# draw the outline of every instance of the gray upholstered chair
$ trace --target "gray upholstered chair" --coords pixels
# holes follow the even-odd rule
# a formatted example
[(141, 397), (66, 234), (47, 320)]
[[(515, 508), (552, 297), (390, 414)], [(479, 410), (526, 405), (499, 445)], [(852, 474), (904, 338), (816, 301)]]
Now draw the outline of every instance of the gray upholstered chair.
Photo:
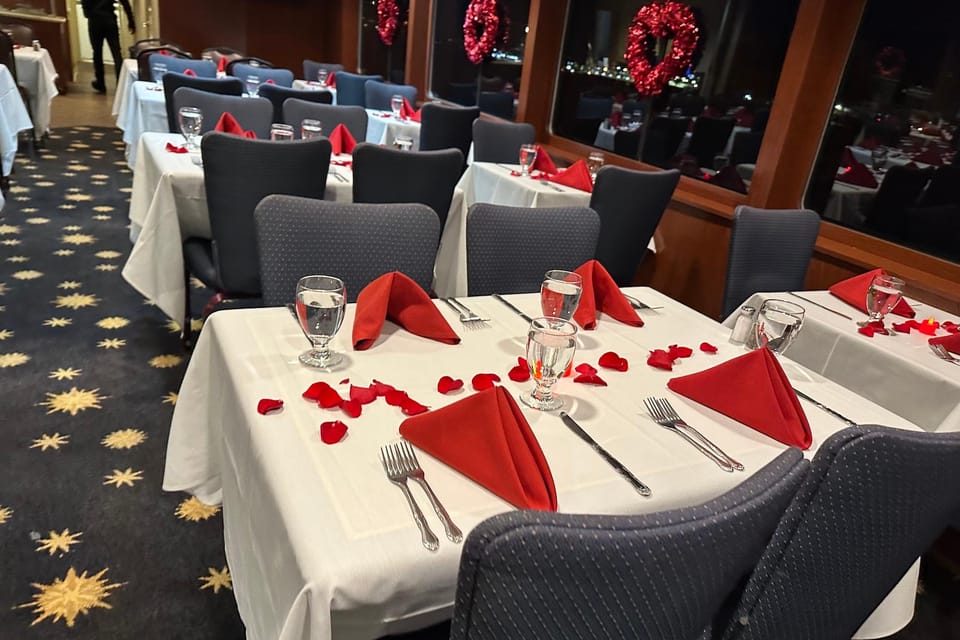
[(386, 111), (391, 111), (391, 100), (393, 95), (399, 95), (407, 99), (410, 104), (415, 107), (418, 95), (418, 91), (416, 87), (411, 85), (391, 84), (373, 80), (365, 82), (365, 108)]
[(345, 106), (357, 106), (366, 107), (366, 99), (365, 86), (366, 82), (372, 80), (382, 82), (384, 78), (380, 75), (365, 75), (355, 74), (344, 71), (336, 72), (337, 104)]
[(327, 91), (299, 90), (278, 85), (264, 84), (259, 87), (258, 96), (270, 101), (273, 106), (273, 122), (283, 123), (283, 104), (288, 99), (296, 99), (314, 103), (332, 104), (332, 93)]
[(239, 61), (236, 61), (230, 64), (228, 74), (232, 76), (240, 78), (245, 84), (249, 76), (256, 76), (262, 85), (270, 81), (274, 84), (284, 87), (292, 87), (294, 79), (294, 73), (287, 69), (281, 69), (271, 68), (264, 66), (247, 64)]
[(473, 139), (473, 122), (481, 115), (478, 107), (461, 107), (447, 106), (435, 103), (427, 103), (422, 106), (421, 111), (420, 151), (427, 151), (452, 148), (459, 149), (466, 159)]
[(468, 292), (470, 296), (535, 292), (539, 291), (546, 271), (553, 269), (573, 270), (594, 257), (601, 224), (599, 216), (592, 209), (585, 207), (533, 208), (476, 203), (468, 210), (466, 224), (466, 242), (468, 277)]
[(294, 301), (297, 282), (304, 275), (320, 273), (334, 274), (345, 282), (348, 299), (351, 303), (365, 286), (384, 273), (398, 271), (404, 273), (426, 290), (430, 290), (440, 231), (439, 221), (433, 211), (424, 205), (413, 203), (389, 204), (364, 204), (333, 202), (289, 196), (274, 195), (266, 198), (257, 206), (255, 215), (263, 303), (270, 307)]
[(680, 174), (679, 170), (655, 171), (638, 171), (608, 165), (599, 171), (589, 205), (600, 215), (601, 227), (597, 247), (596, 256), (620, 287), (632, 285), (635, 272), (645, 254), (650, 241), (679, 181)]
[(363, 142), (366, 138), (368, 122), (368, 115), (364, 108), (359, 106), (345, 106), (314, 103), (293, 98), (285, 101), (283, 107), (283, 122), (294, 127), (296, 138), (300, 137), (299, 126), (303, 119), (307, 118), (319, 120), (322, 124), (324, 135), (329, 135), (338, 124), (343, 124), (350, 132), (357, 142)]
[(741, 205), (735, 210), (730, 241), (722, 313), (725, 318), (741, 303), (756, 292), (785, 291), (803, 288), (806, 273), (819, 230), (820, 218), (815, 212), (808, 210), (784, 210), (760, 209)]
[(809, 474), (793, 500), (751, 576), (722, 636), (726, 640), (807, 640), (848, 640), (921, 554), (926, 551), (960, 509), (960, 433), (927, 433), (873, 426), (859, 426), (843, 430), (826, 440), (815, 456)]
[(786, 451), (734, 489), (707, 503), (676, 510), (637, 516), (560, 514), (538, 511), (511, 511), (483, 521), (468, 536), (462, 552), (450, 640), (529, 640), (533, 638), (611, 640), (693, 640), (710, 628), (713, 616), (760, 556), (783, 512), (809, 467), (797, 449)]
[(531, 144), (535, 142), (535, 130), (532, 124), (524, 123), (515, 123), (489, 119), (479, 118), (474, 121), (472, 128), (474, 151), (473, 160), (477, 162), (486, 162), (516, 164), (518, 160), (520, 147), (524, 144)]
[(193, 106), (199, 108), (203, 115), (201, 133), (212, 131), (223, 113), (229, 112), (245, 130), (252, 130), (261, 139), (269, 138), (273, 109), (270, 101), (259, 97), (251, 98), (229, 95), (220, 95), (188, 87), (180, 87), (173, 93), (173, 105), (174, 113), (178, 113), (181, 106)]
[(367, 143), (361, 143), (353, 150), (353, 202), (384, 203), (415, 202), (427, 205), (436, 212), (442, 230), (446, 221), (455, 187), (461, 175), (463, 164), (463, 156), (457, 149), (449, 149), (427, 152), (402, 151)]
[(206, 78), (194, 77), (179, 73), (166, 72), (162, 79), (169, 131), (173, 133), (180, 133), (178, 118), (178, 108), (174, 107), (174, 97), (176, 90), (183, 86), (206, 92), (222, 95), (241, 96), (243, 92), (243, 84), (239, 79), (230, 77), (226, 78)]
[(317, 81), (318, 77), (318, 72), (321, 68), (326, 69), (330, 73), (338, 73), (344, 70), (344, 66), (341, 64), (319, 62), (308, 59), (304, 59), (303, 64), (303, 78), (308, 81)]

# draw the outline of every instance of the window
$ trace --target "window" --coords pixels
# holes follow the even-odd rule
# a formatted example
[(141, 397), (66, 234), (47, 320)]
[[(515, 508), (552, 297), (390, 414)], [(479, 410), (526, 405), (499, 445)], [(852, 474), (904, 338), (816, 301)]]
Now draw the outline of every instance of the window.
[(869, 0), (855, 39), (806, 194), (806, 206), (819, 212), (826, 220), (960, 263), (960, 170), (954, 163), (958, 145), (957, 124), (960, 119), (960, 37), (955, 29), (960, 20), (960, 4), (953, 0), (921, 0), (906, 7), (901, 0)]
[(494, 50), (481, 65), (474, 65), (467, 59), (463, 42), (463, 26), (469, 0), (442, 0), (434, 3), (434, 18), (432, 64), (430, 91), (436, 97), (463, 105), (477, 105), (478, 86), (481, 111), (506, 119), (513, 120), (521, 76), (529, 10), (529, 0), (502, 0), (498, 2), (500, 29)]
[[(680, 168), (686, 175), (745, 193), (749, 187), (800, 0), (696, 0), (686, 3), (693, 10), (700, 36), (688, 69), (669, 81), (662, 93), (652, 98), (640, 95), (626, 67), (627, 31), (639, 8), (649, 3), (642, 0), (571, 0), (554, 108), (553, 129), (555, 134), (657, 166)], [(652, 43), (654, 63), (672, 48), (672, 40)]]
[(379, 74), (390, 82), (402, 85), (405, 81), (405, 70), (406, 48), (409, 10), (409, 0), (396, 0), (399, 11), (398, 22), (392, 46), (387, 46), (381, 41), (377, 28), (378, 23), (377, 0), (361, 0), (360, 52), (359, 65), (361, 74)]

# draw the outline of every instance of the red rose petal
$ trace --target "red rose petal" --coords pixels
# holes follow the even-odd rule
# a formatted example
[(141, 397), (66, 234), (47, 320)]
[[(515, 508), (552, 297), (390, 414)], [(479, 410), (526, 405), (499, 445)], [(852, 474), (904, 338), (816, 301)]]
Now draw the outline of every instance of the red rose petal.
[(718, 349), (717, 347), (707, 342), (702, 342), (699, 347), (702, 352), (714, 354), (717, 353)]
[(518, 360), (522, 360), (522, 364), (519, 364), (511, 369), (508, 373), (508, 377), (515, 382), (527, 382), (530, 378), (529, 366), (525, 363), (527, 362), (521, 358)]
[(465, 385), (462, 379), (455, 379), (449, 376), (443, 376), (438, 380), (437, 389), (440, 394), (447, 394), (453, 391), (460, 389)]
[(388, 405), (393, 406), (401, 406), (402, 404), (408, 397), (407, 393), (400, 390), (392, 389), (387, 391), (384, 397)]
[(501, 379), (496, 373), (481, 373), (475, 375), (472, 380), (472, 385), (475, 390), (480, 391), (491, 388), (493, 387), (495, 382), (499, 382)]
[(265, 415), (269, 412), (282, 408), (284, 403), (282, 399), (269, 399), (265, 398), (258, 401), (257, 409), (260, 414)]
[(323, 393), (327, 390), (332, 389), (328, 383), (320, 381), (312, 384), (303, 392), (302, 397), (312, 401), (317, 402)]
[(426, 406), (421, 404), (408, 396), (404, 400), (400, 406), (402, 411), (405, 415), (412, 416), (424, 413), (430, 409)]
[(673, 364), (675, 358), (671, 357), (669, 353), (661, 349), (650, 351), (650, 354), (647, 360), (647, 364), (653, 367), (663, 369), (671, 372)]
[(597, 363), (602, 367), (619, 371), (624, 372), (628, 370), (628, 361), (616, 353), (611, 351), (603, 354)]
[(376, 391), (370, 387), (359, 387), (351, 384), (349, 395), (351, 401), (354, 401), (360, 404), (368, 404), (374, 401), (377, 397)]
[(904, 322), (892, 324), (894, 330), (901, 333), (909, 334), (912, 328), (911, 324), (915, 321), (909, 320)]
[(353, 418), (357, 418), (361, 415), (362, 407), (361, 403), (353, 400), (344, 400), (341, 405), (342, 410), (349, 416)]
[(595, 374), (582, 374), (573, 379), (573, 383), (581, 383), (602, 386), (607, 386), (607, 383), (605, 381)]
[(321, 390), (320, 395), (318, 399), (318, 403), (321, 408), (331, 408), (340, 407), (344, 400), (336, 390), (329, 386), (325, 389)]
[(596, 374), (599, 371), (594, 367), (587, 363), (583, 363), (576, 366), (575, 369), (578, 373), (588, 375)]
[(691, 348), (682, 346), (674, 345), (670, 345), (669, 349), (669, 353), (670, 357), (674, 359), (681, 358), (686, 358), (691, 357), (693, 352)]
[(396, 389), (391, 385), (390, 385), (374, 380), (371, 387), (375, 392), (378, 397), (385, 396), (389, 391), (393, 391)]
[(871, 338), (872, 338), (876, 332), (876, 329), (869, 325), (858, 328), (857, 332)]
[(347, 425), (339, 420), (320, 423), (320, 436), (322, 441), (326, 444), (330, 445), (341, 441), (346, 434), (348, 429)]
[(347, 384), (350, 382), (350, 378), (343, 378), (339, 383), (339, 384), (344, 385), (342, 384)]

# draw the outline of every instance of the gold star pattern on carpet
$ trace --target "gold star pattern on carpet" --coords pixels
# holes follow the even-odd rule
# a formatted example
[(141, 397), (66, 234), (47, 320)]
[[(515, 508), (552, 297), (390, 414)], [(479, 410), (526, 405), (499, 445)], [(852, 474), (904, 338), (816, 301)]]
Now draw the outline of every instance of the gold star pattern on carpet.
[(215, 595), (219, 592), (222, 587), (232, 591), (232, 579), (228, 567), (224, 566), (222, 570), (218, 571), (213, 568), (208, 568), (208, 575), (200, 577), (199, 580), (203, 583), (199, 590), (212, 588)]
[(30, 448), (40, 448), (41, 452), (45, 452), (49, 449), (59, 450), (60, 446), (68, 443), (70, 435), (62, 435), (58, 432), (51, 435), (43, 434), (40, 438), (33, 440)]
[(20, 352), (14, 352), (10, 353), (6, 353), (0, 354), (0, 368), (9, 368), (19, 366), (24, 364), (30, 360), (30, 356)]
[(77, 281), (67, 280), (69, 281), (64, 281), (58, 284), (57, 287), (63, 289), (68, 289), (66, 290), (75, 289), (81, 287), (82, 283)]
[(175, 406), (177, 402), (178, 398), (178, 392), (168, 392), (163, 398), (162, 402), (165, 404), (170, 404)]
[(43, 273), (35, 270), (22, 270), (14, 273), (12, 275), (15, 279), (22, 280), (31, 280), (39, 278), (43, 276)]
[(21, 241), (18, 239), (6, 239), (1, 241), (0, 240), (0, 244), (4, 245), (5, 246), (16, 246), (21, 244)]
[(54, 251), (53, 254), (62, 257), (74, 255), (75, 251), (70, 249), (59, 249), (61, 250)]
[(4, 283), (0, 283), (0, 295), (2, 295), (6, 294), (9, 290), (8, 286)]
[(10, 518), (13, 515), (14, 511), (8, 507), (0, 505), (0, 525), (5, 524)]
[(52, 303), (58, 308), (70, 308), (75, 310), (86, 307), (96, 307), (99, 303), (99, 298), (89, 294), (74, 293), (64, 296), (58, 296)]
[(95, 257), (102, 259), (110, 259), (119, 258), (124, 255), (120, 252), (112, 250), (104, 250), (94, 253)]
[(14, 185), (9, 188), (9, 192), (17, 194), (26, 193), (30, 192), (30, 188), (20, 185)]
[(105, 447), (111, 449), (130, 449), (139, 445), (147, 439), (146, 433), (137, 429), (128, 428), (111, 432), (101, 440), (101, 444)]
[(114, 206), (104, 205), (98, 205), (93, 207), (93, 211), (102, 213), (109, 212), (114, 210)]
[(130, 324), (129, 320), (123, 317), (117, 316), (111, 316), (99, 320), (96, 324), (98, 327), (109, 330), (122, 328)]
[(14, 336), (14, 332), (10, 330), (6, 329), (2, 329), (4, 330), (0, 330), (0, 341), (2, 341), (10, 338)]
[(106, 215), (100, 214), (92, 216), (92, 219), (100, 221), (104, 221), (112, 219), (111, 218), (111, 217)]
[(76, 205), (68, 204), (62, 204), (58, 206), (59, 209), (66, 210), (72, 210), (76, 208)]
[(99, 264), (94, 267), (96, 271), (108, 272), (116, 270), (119, 267), (115, 264), (107, 263), (102, 263), (104, 264)]
[(59, 551), (60, 557), (69, 552), (72, 545), (79, 544), (78, 538), (82, 535), (82, 532), (70, 533), (69, 529), (65, 529), (61, 532), (49, 531), (49, 538), (42, 538), (38, 540), (41, 544), (36, 549), (37, 552), (47, 551), (51, 557)]
[(88, 194), (76, 193), (65, 194), (65, 199), (69, 201), (80, 202), (93, 200), (93, 196)]
[(4, 235), (15, 234), (20, 233), (20, 227), (12, 225), (4, 224), (0, 224), (0, 235)]
[(175, 514), (180, 519), (195, 522), (199, 522), (210, 518), (219, 513), (221, 507), (214, 505), (208, 505), (202, 502), (193, 495), (180, 503), (177, 508)]
[(45, 188), (55, 186), (55, 183), (51, 181), (41, 181), (34, 183), (36, 187), (41, 187)]
[(33, 596), (32, 602), (19, 605), (15, 608), (32, 608), (32, 613), (39, 615), (31, 624), (31, 627), (50, 617), (54, 623), (65, 620), (68, 628), (73, 627), (79, 614), (88, 615), (91, 609), (98, 608), (112, 609), (112, 606), (105, 601), (115, 589), (122, 587), (126, 583), (110, 583), (103, 576), (109, 570), (106, 568), (89, 577), (84, 570), (79, 576), (72, 565), (63, 579), (57, 577), (52, 584), (32, 583), (33, 587), (40, 591)]
[(29, 261), (29, 257), (25, 256), (21, 256), (12, 256), (7, 258), (6, 261), (12, 263), (21, 263)]
[(88, 234), (76, 233), (70, 233), (72, 234), (67, 234), (61, 237), (61, 242), (68, 244), (79, 245), (88, 244), (92, 244), (97, 241), (96, 237)]
[(74, 232), (82, 230), (82, 227), (78, 225), (70, 225), (62, 227), (65, 232), (66, 231), (70, 232)]
[(97, 343), (97, 347), (105, 349), (118, 349), (126, 345), (126, 340), (117, 338), (108, 338), (104, 339)]
[(72, 324), (72, 319), (68, 318), (58, 317), (55, 317), (44, 320), (42, 324), (49, 327), (64, 327)]
[[(177, 320), (170, 319), (165, 324), (166, 328), (172, 333), (180, 334), (181, 330), (181, 325)], [(191, 330), (196, 333), (202, 330), (203, 324), (203, 320), (198, 318), (193, 318), (191, 321)]]
[(150, 366), (156, 368), (171, 368), (179, 365), (182, 361), (183, 357), (175, 354), (163, 354), (165, 355), (160, 355), (153, 358), (149, 361)]
[(49, 223), (50, 219), (42, 217), (32, 217), (25, 220), (26, 223), (33, 225), (40, 225)]
[(193, 288), (199, 289), (203, 289), (206, 285), (195, 276), (190, 276), (190, 283)]
[(97, 173), (99, 174), (95, 174), (91, 175), (91, 179), (102, 180), (108, 180), (110, 176), (106, 174)]
[(143, 479), (143, 471), (134, 471), (129, 466), (126, 470), (122, 471), (114, 468), (113, 473), (104, 476), (105, 480), (102, 485), (113, 485), (117, 488), (126, 485), (133, 487), (135, 482)]
[(82, 370), (81, 369), (67, 368), (59, 368), (49, 373), (48, 378), (59, 380), (72, 380), (81, 374)]
[(99, 388), (91, 390), (72, 388), (68, 391), (59, 393), (46, 392), (47, 400), (38, 404), (49, 408), (46, 414), (61, 413), (68, 413), (72, 416), (76, 416), (81, 411), (89, 409), (102, 409), (101, 401), (108, 397), (99, 395)]

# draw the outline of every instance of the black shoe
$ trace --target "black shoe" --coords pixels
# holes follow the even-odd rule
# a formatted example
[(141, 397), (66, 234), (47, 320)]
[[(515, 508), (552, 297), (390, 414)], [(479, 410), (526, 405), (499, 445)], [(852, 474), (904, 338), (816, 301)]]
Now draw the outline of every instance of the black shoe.
[(90, 83), (92, 87), (98, 94), (106, 94), (106, 88), (103, 83), (99, 83), (95, 80)]

